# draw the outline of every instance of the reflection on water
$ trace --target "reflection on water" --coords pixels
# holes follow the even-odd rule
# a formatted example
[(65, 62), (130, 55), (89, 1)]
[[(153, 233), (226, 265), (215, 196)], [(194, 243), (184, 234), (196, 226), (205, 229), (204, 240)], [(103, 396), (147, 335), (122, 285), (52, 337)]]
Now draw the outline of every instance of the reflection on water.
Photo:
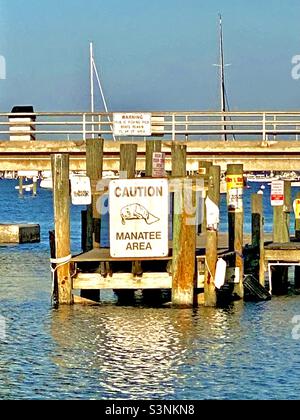
[[(22, 398), (95, 399), (206, 399), (210, 398), (233, 399), (281, 398), (298, 399), (300, 395), (299, 375), (300, 367), (299, 341), (292, 340), (292, 318), (300, 313), (300, 297), (274, 298), (271, 302), (260, 304), (238, 303), (227, 309), (176, 310), (167, 308), (120, 307), (113, 305), (114, 299), (113, 294), (106, 294), (106, 299), (109, 303), (96, 308), (84, 307), (61, 308), (55, 312), (50, 306), (50, 292), (51, 288), (47, 239), (51, 222), (48, 218), (51, 206), (51, 194), (44, 191), (40, 200), (28, 200), (24, 209), (16, 197), (0, 202), (1, 208), (9, 207), (10, 215), (20, 221), (42, 223), (42, 241), (40, 245), (16, 247), (0, 247), (0, 315), (6, 318), (7, 334), (5, 341), (0, 341), (0, 399)], [(80, 211), (73, 208), (73, 243), (80, 243)]]

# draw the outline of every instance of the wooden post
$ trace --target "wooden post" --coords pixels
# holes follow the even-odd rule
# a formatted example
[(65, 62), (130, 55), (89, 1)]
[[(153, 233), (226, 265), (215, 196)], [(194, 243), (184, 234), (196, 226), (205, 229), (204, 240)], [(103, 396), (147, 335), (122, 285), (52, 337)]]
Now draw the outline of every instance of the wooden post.
[(33, 179), (33, 196), (35, 197), (37, 194), (37, 179), (35, 176)]
[[(284, 206), (275, 206), (273, 216), (273, 243), (288, 243), (290, 240), (290, 221), (291, 199), (291, 181), (284, 181)], [(273, 295), (279, 295), (286, 294), (288, 291), (288, 267), (279, 266), (274, 268), (272, 272), (272, 277)]]
[(257, 194), (253, 194), (252, 197), (252, 245), (258, 249), (259, 253), (259, 268), (258, 272), (259, 282), (265, 288), (265, 279), (264, 256), (264, 227), (263, 204), (263, 195)]
[[(71, 252), (70, 247), (70, 197), (69, 174), (69, 155), (65, 154), (54, 154), (51, 158), (53, 185), (54, 217), (55, 223), (55, 242), (56, 258), (59, 262), (60, 258), (63, 260), (70, 256)], [(58, 286), (58, 294), (59, 304), (73, 304), (72, 291), (72, 284), (70, 272), (70, 263), (62, 264), (57, 270)]]
[(244, 273), (243, 250), (243, 215), (244, 217), (243, 208), (243, 165), (234, 164), (232, 165), (228, 165), (226, 178), (228, 186), (228, 218), (229, 240), (229, 250), (236, 253), (236, 259), (235, 266), (239, 274), (239, 283), (234, 286), (234, 295), (242, 299), (244, 296), (243, 277)]
[(25, 177), (21, 176), (19, 178), (19, 195), (22, 196), (23, 196), (24, 191), (23, 190), (23, 184), (24, 178)]
[(187, 154), (187, 146), (184, 145), (178, 142), (173, 142), (172, 145), (172, 176), (175, 177), (185, 177), (187, 172), (186, 170)]
[(288, 181), (284, 181), (284, 206), (275, 206), (273, 216), (274, 216), (273, 223), (273, 243), (285, 243), (290, 241), (290, 235), (289, 231), (290, 219), (291, 197), (291, 183)]
[[(120, 179), (134, 179), (136, 174), (137, 149), (137, 144), (131, 144), (121, 144), (120, 149)], [(126, 304), (132, 302), (134, 299), (134, 290), (115, 290), (116, 295), (117, 294), (119, 301)], [(141, 262), (137, 261), (132, 261), (132, 273), (136, 275), (142, 272)]]
[(177, 186), (175, 191), (174, 202), (173, 235), (173, 272), (172, 295), (172, 301), (173, 305), (183, 307), (189, 307), (195, 305), (196, 269), (195, 259), (196, 241), (196, 181), (191, 179), (181, 179), (176, 180)]
[(91, 179), (92, 193), (92, 205), (88, 207), (87, 224), (87, 250), (90, 250), (94, 248), (100, 248), (100, 244), (101, 240), (100, 236), (101, 228), (101, 216), (97, 209), (97, 201), (98, 197), (97, 192), (97, 185), (98, 181), (102, 179), (103, 165), (103, 156), (104, 140), (101, 138), (97, 138), (93, 139), (86, 139), (86, 166), (87, 176)]
[[(206, 199), (207, 195), (207, 191), (209, 179), (209, 173), (210, 169), (213, 165), (211, 161), (199, 161), (198, 164), (198, 174), (204, 178), (204, 185), (205, 189), (203, 195), (204, 193), (204, 200)], [(204, 205), (203, 214), (203, 219), (201, 224), (199, 224), (198, 232), (199, 236), (202, 233), (206, 232), (206, 224), (207, 226), (206, 217), (206, 208)]]
[(146, 177), (152, 177), (153, 171), (153, 153), (160, 153), (162, 149), (162, 144), (161, 140), (152, 140), (152, 139), (146, 141)]
[[(300, 218), (296, 217), (295, 218), (295, 237), (296, 241), (300, 241)], [(294, 278), (295, 283), (295, 287), (296, 289), (300, 289), (300, 267), (296, 265), (295, 270), (295, 280)], [(296, 199), (300, 199), (300, 192), (298, 192), (296, 198)]]
[(121, 178), (124, 179), (131, 179), (135, 178), (136, 169), (137, 151), (137, 144), (121, 144), (120, 149), (120, 168)]
[[(206, 262), (207, 266), (205, 269), (205, 275), (204, 292), (205, 306), (210, 307), (215, 307), (217, 303), (217, 296), (214, 279), (215, 277), (217, 260), (218, 258), (218, 233), (217, 228), (207, 228), (206, 235)], [(212, 166), (209, 168), (208, 185), (208, 192), (207, 196), (216, 206), (220, 207), (220, 184), (221, 170), (220, 166)]]

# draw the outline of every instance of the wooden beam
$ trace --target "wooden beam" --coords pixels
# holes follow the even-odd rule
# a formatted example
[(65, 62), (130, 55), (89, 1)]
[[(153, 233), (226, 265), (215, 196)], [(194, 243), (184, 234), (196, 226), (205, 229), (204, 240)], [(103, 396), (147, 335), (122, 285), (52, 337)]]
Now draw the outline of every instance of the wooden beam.
[(142, 277), (136, 277), (131, 273), (117, 273), (110, 277), (104, 277), (96, 273), (79, 274), (73, 281), (73, 290), (82, 290), (86, 289), (93, 290), (103, 289), (124, 290), (151, 289), (171, 289), (172, 285), (172, 277), (167, 273), (144, 273)]
[(239, 272), (239, 283), (234, 286), (234, 293), (237, 297), (242, 298), (244, 297), (243, 277), (244, 273), (243, 250), (243, 228), (244, 214), (242, 198), (243, 196), (243, 165), (228, 165), (226, 178), (228, 185), (228, 218), (229, 240), (229, 250), (236, 253), (236, 258), (235, 265)]
[[(195, 256), (196, 246), (196, 193), (194, 188), (190, 188), (185, 185), (184, 179), (178, 179), (178, 188), (174, 196), (173, 238), (173, 272), (172, 301), (173, 305), (181, 307), (182, 306), (188, 307), (196, 304), (195, 298), (196, 276), (196, 260)], [(194, 187), (194, 179), (193, 184)]]
[(152, 177), (153, 173), (153, 153), (160, 153), (162, 149), (162, 141), (160, 140), (153, 140), (151, 139), (146, 141), (146, 165), (145, 169), (146, 173), (146, 177)]
[(259, 194), (253, 194), (252, 197), (252, 245), (259, 250), (259, 266), (258, 273), (259, 283), (263, 286), (265, 286), (265, 278), (264, 255), (264, 227), (263, 204), (263, 195)]
[[(66, 258), (71, 254), (70, 245), (70, 197), (69, 174), (69, 156), (66, 154), (56, 154), (52, 156), (53, 197), (54, 205), (55, 237), (55, 241), (56, 259)], [(70, 264), (67, 263), (61, 266), (57, 269), (58, 285), (58, 294), (59, 304), (73, 304), (72, 291), (72, 282), (70, 272)]]
[[(218, 236), (217, 227), (214, 229), (210, 227), (205, 226), (206, 230), (206, 262), (207, 266), (205, 269), (205, 277), (204, 292), (205, 306), (210, 307), (215, 307), (217, 303), (217, 295), (214, 281), (216, 272), (216, 266), (218, 258)], [(211, 200), (219, 209), (220, 206), (220, 186), (221, 168), (218, 166), (211, 166), (208, 171), (208, 189), (207, 198)]]

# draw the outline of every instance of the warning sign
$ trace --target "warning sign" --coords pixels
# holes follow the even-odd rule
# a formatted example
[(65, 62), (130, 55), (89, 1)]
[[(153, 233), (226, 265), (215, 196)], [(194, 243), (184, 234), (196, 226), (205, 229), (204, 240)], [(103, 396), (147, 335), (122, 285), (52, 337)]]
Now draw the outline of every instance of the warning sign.
[(153, 158), (152, 173), (152, 177), (155, 178), (161, 178), (165, 177), (166, 173), (165, 172), (165, 153), (153, 153)]
[(133, 180), (114, 180), (110, 182), (109, 189), (110, 215), (110, 238), (111, 256), (114, 258), (137, 258), (164, 257), (169, 255), (168, 236), (169, 190), (167, 179), (135, 179)]
[(273, 181), (271, 185), (271, 205), (276, 207), (277, 206), (283, 206), (284, 204), (284, 181), (279, 181)]
[(151, 120), (152, 114), (148, 113), (114, 113), (113, 118), (113, 131), (115, 136), (152, 136), (152, 129)]
[(228, 175), (226, 178), (227, 187), (228, 211), (230, 212), (234, 212), (238, 213), (243, 211), (243, 197), (244, 181), (243, 176), (239, 175)]

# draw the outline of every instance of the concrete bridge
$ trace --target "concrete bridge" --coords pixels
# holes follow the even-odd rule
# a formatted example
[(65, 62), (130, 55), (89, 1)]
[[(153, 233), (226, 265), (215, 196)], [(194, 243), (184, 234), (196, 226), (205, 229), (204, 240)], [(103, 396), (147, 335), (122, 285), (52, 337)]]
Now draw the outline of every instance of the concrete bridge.
[[(121, 143), (138, 143), (137, 170), (145, 169), (145, 153), (147, 140), (162, 140), (162, 149), (166, 154), (166, 170), (171, 169), (171, 142), (180, 142), (188, 147), (187, 169), (191, 171), (197, 170), (199, 160), (209, 160), (225, 169), (227, 164), (243, 164), (245, 171), (275, 170), (284, 171), (300, 169), (300, 112), (241, 112), (227, 113), (205, 112), (155, 112), (151, 113), (116, 113), (112, 114), (100, 113), (10, 113), (0, 114), (0, 170), (51, 170), (50, 155), (56, 153), (68, 153), (70, 157), (70, 170), (84, 170), (86, 166), (85, 158), (86, 152), (86, 139), (100, 136), (105, 139), (104, 170), (119, 170), (119, 152)], [(116, 118), (125, 115), (135, 115), (148, 117), (151, 125), (147, 129), (147, 135), (143, 135), (143, 128), (137, 137), (136, 132), (131, 136), (123, 134), (119, 136), (115, 134)], [(225, 134), (229, 141), (219, 141)]]

